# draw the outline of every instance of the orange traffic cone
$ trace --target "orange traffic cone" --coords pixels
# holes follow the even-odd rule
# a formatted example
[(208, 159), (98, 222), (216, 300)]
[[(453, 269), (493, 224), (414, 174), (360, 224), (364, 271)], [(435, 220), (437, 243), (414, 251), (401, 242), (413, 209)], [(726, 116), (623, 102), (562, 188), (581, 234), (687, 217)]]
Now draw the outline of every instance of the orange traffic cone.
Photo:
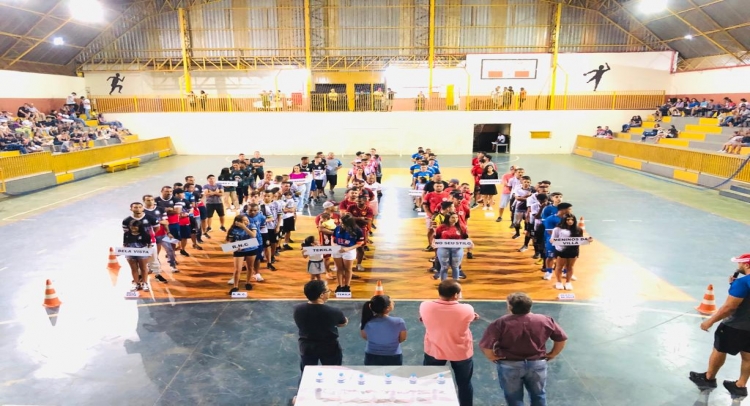
[(582, 215), (579, 220), (578, 225), (584, 235), (586, 232), (584, 217)]
[(374, 296), (379, 296), (384, 295), (384, 290), (382, 284), (380, 280), (378, 280), (377, 283), (376, 290), (375, 288)]
[(52, 282), (48, 279), (46, 282), (45, 298), (44, 299), (43, 306), (48, 308), (52, 308), (59, 307), (62, 303), (59, 299), (57, 295), (55, 290), (52, 285)]
[(111, 271), (119, 271), (121, 267), (118, 262), (116, 256), (115, 256), (113, 248), (110, 247), (109, 252), (109, 257), (108, 262), (107, 269)]
[(713, 285), (708, 285), (706, 292), (705, 291), (703, 299), (700, 304), (700, 305), (695, 308), (698, 312), (704, 315), (710, 315), (716, 312), (717, 308), (716, 307), (714, 294)]

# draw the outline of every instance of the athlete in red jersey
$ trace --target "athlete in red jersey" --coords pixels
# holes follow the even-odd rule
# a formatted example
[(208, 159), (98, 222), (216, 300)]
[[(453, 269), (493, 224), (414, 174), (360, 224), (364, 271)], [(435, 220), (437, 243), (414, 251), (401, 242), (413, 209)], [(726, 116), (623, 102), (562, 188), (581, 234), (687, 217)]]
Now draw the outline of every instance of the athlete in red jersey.
[(367, 195), (360, 195), (357, 199), (357, 204), (349, 208), (349, 212), (354, 218), (357, 224), (362, 230), (365, 237), (365, 241), (362, 247), (357, 248), (357, 261), (356, 270), (361, 271), (365, 269), (361, 265), (364, 255), (364, 248), (367, 244), (367, 235), (368, 237), (371, 222), (374, 216), (372, 210), (368, 204), (368, 199)]

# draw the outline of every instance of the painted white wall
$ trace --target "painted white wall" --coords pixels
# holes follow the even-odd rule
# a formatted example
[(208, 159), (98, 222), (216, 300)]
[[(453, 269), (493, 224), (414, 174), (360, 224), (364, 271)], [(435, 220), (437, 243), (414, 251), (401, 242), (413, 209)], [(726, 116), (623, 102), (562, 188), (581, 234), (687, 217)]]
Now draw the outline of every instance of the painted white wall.
[[(580, 53), (560, 54), (558, 60), (558, 74), (556, 88), (558, 95), (565, 91), (566, 80), (569, 93), (593, 92), (594, 83), (585, 83), (592, 77), (583, 74), (608, 63), (612, 69), (605, 73), (597, 91), (622, 91), (645, 90), (665, 91), (669, 88), (674, 60), (674, 52), (641, 52), (639, 53)], [(512, 86), (517, 92), (522, 86), (532, 95), (550, 93), (552, 70), (552, 54), (473, 54), (466, 57), (466, 70), (471, 76), (471, 95), (489, 94), (496, 86)], [(482, 79), (482, 60), (491, 60), (494, 59), (508, 60), (527, 59), (538, 59), (536, 79)]]
[(670, 87), (669, 94), (680, 95), (725, 94), (750, 93), (750, 67), (736, 67), (690, 72), (682, 72), (673, 74)]
[(64, 98), (72, 92), (75, 92), (80, 95), (85, 94), (85, 80), (79, 77), (21, 72), (14, 71), (0, 70), (0, 98)]
[[(513, 154), (534, 154), (571, 153), (577, 134), (593, 134), (596, 125), (608, 125), (615, 129), (635, 114), (648, 115), (647, 111), (554, 111), (502, 112), (462, 112), (324, 113), (184, 113), (107, 113), (107, 120), (118, 120), (143, 139), (171, 136), (179, 155), (234, 155), (240, 151), (259, 150), (268, 155), (303, 155), (322, 150), (349, 155), (356, 151), (375, 147), (383, 155), (411, 154), (417, 146), (430, 147), (439, 154), (448, 155), (470, 154), (472, 150), (474, 124), (511, 123), (512, 150)], [(530, 139), (530, 131), (552, 131), (551, 139)]]
[[(295, 92), (304, 92), (307, 75), (307, 71), (303, 69), (288, 69), (290, 70), (256, 71), (201, 71), (191, 72), (193, 90), (196, 94), (203, 90), (210, 95), (257, 96), (263, 90), (279, 90), (288, 95)], [(181, 72), (128, 72), (124, 71), (120, 74), (125, 77), (121, 95), (132, 96), (157, 95), (181, 95), (184, 85)], [(116, 72), (92, 72), (85, 74), (86, 85), (93, 95), (108, 95), (111, 89), (110, 82), (106, 79)]]

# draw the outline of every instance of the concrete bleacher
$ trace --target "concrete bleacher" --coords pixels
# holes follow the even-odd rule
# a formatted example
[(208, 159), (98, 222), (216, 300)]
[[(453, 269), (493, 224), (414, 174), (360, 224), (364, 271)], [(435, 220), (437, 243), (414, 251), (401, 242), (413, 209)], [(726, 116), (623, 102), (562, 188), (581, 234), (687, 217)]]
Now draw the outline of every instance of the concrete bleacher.
[[(690, 117), (665, 117), (664, 121), (660, 123), (662, 127), (668, 128), (673, 124), (679, 132), (678, 137), (670, 139), (664, 138), (659, 140), (659, 144), (682, 148), (693, 149), (715, 152), (721, 150), (723, 146), (740, 127), (720, 127), (718, 119), (714, 118)], [(616, 138), (621, 139), (640, 142), (643, 131), (654, 127), (657, 122), (645, 121), (643, 127), (630, 129), (629, 133), (617, 133)], [(741, 155), (746, 155), (750, 154), (750, 147), (742, 148)], [(648, 138), (646, 142), (653, 143), (653, 138)]]

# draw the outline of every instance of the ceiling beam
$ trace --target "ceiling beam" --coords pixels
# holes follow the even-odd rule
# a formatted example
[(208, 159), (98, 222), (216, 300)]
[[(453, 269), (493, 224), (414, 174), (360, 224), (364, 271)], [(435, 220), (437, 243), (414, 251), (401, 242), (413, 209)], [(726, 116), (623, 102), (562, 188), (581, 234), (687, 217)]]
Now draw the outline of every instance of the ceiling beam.
[[(729, 31), (735, 29), (742, 28), (750, 26), (750, 22), (740, 24), (724, 28), (705, 31), (700, 32), (692, 35), (694, 37), (698, 37), (705, 36), (725, 31)], [(679, 37), (675, 37), (670, 39), (663, 40), (668, 43), (684, 39), (684, 35)]]
[[(17, 7), (6, 3), (0, 3), (0, 11), (2, 6), (3, 7), (26, 12), (39, 16), (45, 17), (59, 21), (64, 21), (83, 26), (97, 29), (101, 29), (101, 25), (92, 24), (80, 21), (71, 21), (71, 19), (58, 16), (54, 15), (50, 15), (51, 10), (46, 13), (36, 11), (21, 7)], [(53, 9), (66, 2), (62, 0), (57, 0), (57, 2), (53, 8)], [(108, 9), (115, 11), (120, 12), (116, 10)]]
[[(63, 21), (62, 24), (58, 21), (56, 28), (48, 33), (44, 38), (31, 40), (29, 43), (29, 47), (22, 51), (15, 51), (17, 52), (14, 56), (13, 53), (14, 49), (24, 40), (20, 38), (16, 39), (15, 43), (0, 56), (0, 59), (10, 59), (13, 61), (7, 66), (11, 66), (21, 58), (27, 54), (39, 44), (44, 41), (45, 41), (68, 21)], [(32, 33), (55, 12), (62, 3), (63, 2), (57, 2), (49, 11), (41, 16), (26, 32), (23, 36), (25, 38)]]
[[(693, 2), (693, 7), (679, 11), (678, 14), (683, 14), (689, 12), (689, 11), (700, 10), (702, 11), (703, 8), (713, 5), (714, 4), (721, 3), (725, 0), (714, 0), (707, 3), (700, 5), (695, 5)], [(670, 13), (665, 15), (663, 15), (645, 20), (641, 21), (645, 24), (648, 24), (652, 22), (672, 17)]]
[[(704, 10), (696, 5), (693, 0), (685, 0), (697, 9), (699, 13), (706, 17), (715, 27), (718, 27), (719, 31), (717, 32), (724, 32), (738, 47), (738, 48), (747, 52), (748, 50), (744, 45), (737, 40), (734, 36), (729, 33), (727, 28), (725, 28), (704, 11)], [(708, 38), (704, 32), (700, 31), (700, 33), (704, 35)]]
[[(33, 43), (33, 42), (41, 40), (40, 38), (36, 37), (32, 37), (24, 35), (20, 35), (6, 32), (0, 31), (0, 36), (6, 36), (14, 38), (21, 40), (25, 40), (28, 42)], [(61, 46), (64, 46), (79, 49), (83, 49), (84, 47), (82, 46), (66, 43)]]
[[(746, 63), (744, 60), (709, 36), (704, 35), (705, 38), (720, 50), (724, 53), (731, 56), (738, 61), (741, 65), (745, 65)], [(679, 15), (671, 10), (670, 8), (667, 8), (667, 11), (671, 13), (675, 17), (695, 32), (700, 33), (701, 31)]]

